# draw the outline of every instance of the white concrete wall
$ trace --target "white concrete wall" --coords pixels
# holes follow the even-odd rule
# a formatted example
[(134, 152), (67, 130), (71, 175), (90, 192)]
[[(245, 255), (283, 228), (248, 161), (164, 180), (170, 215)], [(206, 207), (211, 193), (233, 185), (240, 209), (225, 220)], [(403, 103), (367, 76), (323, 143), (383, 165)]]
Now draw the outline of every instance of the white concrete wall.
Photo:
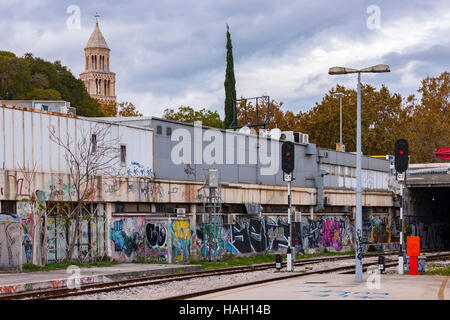
[[(145, 173), (153, 172), (153, 132), (148, 129), (116, 124), (105, 123), (84, 118), (79, 118), (36, 111), (30, 111), (17, 108), (0, 107), (0, 168), (7, 170), (18, 170), (22, 167), (32, 167), (35, 162), (38, 172), (57, 173), (68, 173), (68, 168), (65, 158), (65, 150), (50, 140), (49, 135), (49, 128), (54, 128), (56, 134), (61, 140), (74, 139), (79, 139), (84, 135), (90, 137), (90, 132), (95, 125), (110, 126), (113, 137), (118, 139), (120, 144), (126, 145), (127, 151), (126, 166), (117, 165), (118, 174), (126, 176), (130, 173), (143, 173), (142, 169), (145, 169)], [(140, 168), (137, 172), (135, 167)]]

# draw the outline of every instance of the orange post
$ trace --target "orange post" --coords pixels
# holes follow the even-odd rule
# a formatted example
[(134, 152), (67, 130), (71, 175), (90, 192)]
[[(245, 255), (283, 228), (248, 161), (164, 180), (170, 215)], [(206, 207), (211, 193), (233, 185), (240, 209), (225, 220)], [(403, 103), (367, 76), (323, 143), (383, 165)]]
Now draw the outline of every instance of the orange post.
[(420, 256), (420, 237), (416, 236), (408, 236), (407, 239), (407, 254), (410, 258), (409, 269), (409, 274), (412, 275), (417, 275), (418, 269), (418, 256)]

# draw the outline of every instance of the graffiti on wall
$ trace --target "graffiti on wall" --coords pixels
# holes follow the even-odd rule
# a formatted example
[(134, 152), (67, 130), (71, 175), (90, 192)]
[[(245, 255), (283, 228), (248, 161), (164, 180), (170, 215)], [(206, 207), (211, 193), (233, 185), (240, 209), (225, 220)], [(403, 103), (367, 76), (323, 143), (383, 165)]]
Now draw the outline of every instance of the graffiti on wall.
[(383, 217), (373, 216), (371, 222), (371, 243), (390, 243), (391, 241), (391, 229), (388, 223), (387, 218), (388, 217)]
[(128, 176), (141, 177), (150, 177), (153, 175), (152, 168), (148, 167), (145, 166), (139, 163), (140, 162), (133, 161), (130, 166), (127, 167), (127, 174)]
[(191, 234), (190, 224), (189, 220), (176, 220), (171, 222), (170, 227), (172, 238), (172, 256), (173, 262), (178, 263), (189, 263), (190, 254)]
[[(289, 230), (289, 226), (286, 220), (278, 216), (275, 220), (270, 218), (266, 218), (266, 227), (268, 235), (267, 236), (268, 240), (268, 244), (267, 248), (270, 250), (277, 250), (283, 248), (287, 248), (288, 244)], [(294, 243), (296, 243), (295, 236), (294, 238)]]
[[(215, 240), (208, 243), (209, 225), (203, 225), (197, 226), (195, 238), (193, 244), (202, 257), (207, 257), (209, 247), (212, 245), (218, 250), (212, 250), (213, 254), (217, 256), (225, 253), (237, 254), (258, 253), (266, 251), (275, 251), (287, 248), (289, 236), (289, 226), (287, 222), (287, 217), (275, 216), (258, 218), (239, 217), (235, 219), (234, 224), (216, 228), (211, 234), (212, 240)], [(345, 246), (353, 246), (353, 228), (348, 218), (344, 217), (325, 217), (317, 220), (312, 220), (306, 219), (301, 226), (299, 222), (293, 222), (293, 244), (297, 247), (312, 248), (327, 247), (331, 247), (340, 252)]]
[(113, 218), (111, 224), (111, 231), (110, 235), (112, 254), (113, 259), (120, 261), (155, 260), (158, 261), (168, 261), (168, 249), (167, 222), (157, 222), (149, 220), (144, 217), (123, 217), (119, 218)]
[(0, 267), (4, 268), (8, 268), (13, 267), (18, 265), (19, 261), (19, 248), (20, 238), (19, 234), (20, 230), (20, 223), (19, 219), (12, 217), (8, 215), (0, 215)]
[(323, 217), (317, 220), (313, 220), (307, 219), (307, 221), (302, 223), (302, 240), (300, 245), (304, 248), (332, 247), (337, 251), (341, 251), (344, 246), (349, 246), (353, 245), (353, 228), (348, 217)]
[(185, 174), (189, 176), (190, 175), (196, 176), (195, 175), (195, 168), (191, 167), (190, 163), (189, 165), (188, 163), (186, 166), (185, 164), (184, 170)]
[(390, 223), (388, 216), (373, 216), (368, 213), (363, 214), (362, 232), (362, 240), (367, 243), (390, 243), (392, 239), (393, 231), (392, 233), (391, 223), (394, 224), (394, 231), (395, 229), (395, 222), (393, 218)]
[(446, 223), (431, 223), (421, 222), (411, 217), (407, 217), (405, 220), (404, 230), (405, 244), (408, 236), (420, 236), (420, 241), (421, 249), (425, 249), (446, 248), (450, 247), (450, 224)]
[(229, 240), (226, 245), (227, 247), (227, 251), (231, 253), (241, 253), (260, 252), (264, 251), (267, 247), (267, 236), (264, 218), (259, 219), (249, 218), (242, 218), (235, 221), (234, 225), (230, 226), (230, 236)]
[(168, 241), (167, 226), (167, 222), (148, 222), (145, 227), (146, 239), (146, 245), (145, 254), (148, 260), (149, 259), (160, 261), (168, 261)]
[(196, 250), (197, 255), (204, 257), (219, 257), (226, 252), (226, 242), (229, 237), (229, 229), (217, 225), (203, 224), (199, 226), (198, 225), (195, 233), (192, 240), (193, 246)]
[[(142, 238), (140, 230), (143, 227), (138, 219), (128, 218), (113, 221), (113, 226), (111, 229), (111, 239), (114, 245), (113, 248), (113, 252), (119, 255), (115, 257), (119, 260), (126, 260), (130, 259), (134, 260), (139, 259), (142, 254), (143, 248), (142, 244), (143, 244)], [(124, 254), (127, 258), (123, 257)]]
[(5, 267), (13, 267), (18, 265), (19, 261), (18, 256), (19, 258), (20, 244), (22, 247), (22, 263), (32, 263), (33, 225), (33, 216), (29, 204), (25, 202), (18, 202), (17, 209), (18, 217), (15, 217), (8, 214), (0, 214), (0, 266)]
[(45, 200), (52, 199), (56, 199), (67, 200), (71, 198), (76, 196), (76, 191), (74, 186), (70, 183), (65, 183), (60, 179), (58, 179), (58, 181), (51, 180), (44, 184)]

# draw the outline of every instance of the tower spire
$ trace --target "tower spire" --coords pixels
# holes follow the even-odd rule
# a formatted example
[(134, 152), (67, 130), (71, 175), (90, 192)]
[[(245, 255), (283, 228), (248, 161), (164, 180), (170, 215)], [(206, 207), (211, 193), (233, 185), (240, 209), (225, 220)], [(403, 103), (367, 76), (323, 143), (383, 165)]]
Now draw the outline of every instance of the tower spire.
[(116, 101), (115, 90), (115, 73), (110, 71), (110, 50), (100, 30), (98, 19), (100, 16), (98, 12), (94, 16), (96, 20), (96, 24), (92, 33), (85, 47), (85, 68), (84, 72), (80, 74), (80, 78), (84, 83), (89, 94), (96, 99), (103, 102), (107, 102)]

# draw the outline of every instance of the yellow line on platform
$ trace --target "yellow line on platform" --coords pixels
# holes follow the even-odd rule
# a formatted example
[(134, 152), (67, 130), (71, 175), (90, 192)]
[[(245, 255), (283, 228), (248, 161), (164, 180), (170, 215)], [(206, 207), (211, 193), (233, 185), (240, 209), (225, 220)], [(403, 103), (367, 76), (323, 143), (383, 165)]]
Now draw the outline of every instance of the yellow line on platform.
[(444, 300), (444, 293), (446, 286), (447, 283), (450, 277), (450, 276), (447, 276), (443, 281), (440, 287), (438, 294), (438, 300)]

